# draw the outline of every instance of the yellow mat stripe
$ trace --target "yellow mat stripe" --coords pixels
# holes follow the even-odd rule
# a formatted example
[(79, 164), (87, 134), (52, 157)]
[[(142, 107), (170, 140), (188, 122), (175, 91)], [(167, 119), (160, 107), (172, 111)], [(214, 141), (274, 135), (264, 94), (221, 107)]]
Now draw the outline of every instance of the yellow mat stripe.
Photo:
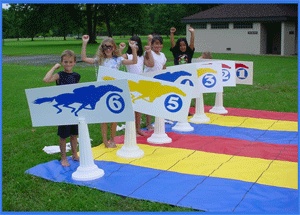
[[(250, 128), (263, 130), (290, 131), (298, 131), (298, 122), (281, 120), (276, 120), (257, 118), (246, 117), (236, 116), (231, 116), (208, 113), (204, 113), (210, 118), (210, 122), (204, 124), (210, 124), (224, 126)], [(190, 116), (189, 119), (191, 118)]]
[(193, 150), (172, 148), (156, 146), (151, 146), (143, 144), (137, 144), (145, 153), (143, 157), (138, 159), (129, 159), (121, 158), (115, 154), (123, 145), (118, 144), (118, 148), (110, 149), (104, 148), (103, 143), (99, 146), (92, 148), (93, 155), (96, 160), (109, 161), (126, 164), (129, 164), (144, 167), (172, 171), (180, 173), (223, 178), (230, 179), (234, 179), (249, 182), (256, 182), (260, 184), (296, 189), (298, 188), (298, 163), (294, 162), (279, 161), (275, 161), (257, 158), (252, 158), (240, 156), (235, 156), (197, 151)]

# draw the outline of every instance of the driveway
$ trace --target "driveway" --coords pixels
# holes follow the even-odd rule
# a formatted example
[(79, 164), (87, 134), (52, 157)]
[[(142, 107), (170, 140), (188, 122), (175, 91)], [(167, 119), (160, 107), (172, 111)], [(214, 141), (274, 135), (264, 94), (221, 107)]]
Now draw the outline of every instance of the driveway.
[[(39, 66), (44, 65), (51, 65), (56, 63), (60, 63), (60, 55), (47, 55), (29, 56), (6, 56), (2, 55), (2, 63), (11, 63), (27, 65), (35, 65)], [(86, 63), (83, 63), (80, 58), (77, 57), (77, 66), (85, 67), (88, 66), (94, 66)]]

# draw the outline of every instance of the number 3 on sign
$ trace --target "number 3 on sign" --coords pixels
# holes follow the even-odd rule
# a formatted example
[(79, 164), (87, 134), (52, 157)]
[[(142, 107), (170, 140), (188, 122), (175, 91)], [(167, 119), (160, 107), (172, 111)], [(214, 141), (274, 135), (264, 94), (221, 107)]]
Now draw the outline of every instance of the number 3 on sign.
[(216, 84), (216, 77), (214, 75), (210, 74), (207, 74), (203, 77), (202, 82), (202, 83), (205, 87), (210, 88), (214, 87)]
[(181, 97), (175, 94), (172, 94), (168, 96), (165, 100), (164, 104), (166, 109), (170, 112), (178, 112), (182, 107), (182, 101)]

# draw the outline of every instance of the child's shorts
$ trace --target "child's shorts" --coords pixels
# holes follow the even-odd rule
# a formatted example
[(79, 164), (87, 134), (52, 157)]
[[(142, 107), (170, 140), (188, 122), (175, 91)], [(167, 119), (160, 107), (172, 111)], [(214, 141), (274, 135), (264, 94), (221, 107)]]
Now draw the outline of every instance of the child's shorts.
[(57, 135), (64, 139), (71, 136), (72, 135), (78, 135), (78, 125), (61, 125), (63, 126), (58, 126), (58, 130)]

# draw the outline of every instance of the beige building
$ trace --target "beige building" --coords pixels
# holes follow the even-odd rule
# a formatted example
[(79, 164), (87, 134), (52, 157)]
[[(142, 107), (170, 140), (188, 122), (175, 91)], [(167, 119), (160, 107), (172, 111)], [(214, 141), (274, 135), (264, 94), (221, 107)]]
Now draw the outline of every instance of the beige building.
[[(191, 25), (195, 30), (195, 46), (196, 52), (210, 51), (216, 53), (258, 54), (256, 55), (265, 54), (292, 55), (297, 54), (298, 46), (297, 47), (298, 39), (298, 20), (298, 4), (224, 4), (181, 19), (187, 26)], [(190, 35), (187, 30), (187, 35)]]

